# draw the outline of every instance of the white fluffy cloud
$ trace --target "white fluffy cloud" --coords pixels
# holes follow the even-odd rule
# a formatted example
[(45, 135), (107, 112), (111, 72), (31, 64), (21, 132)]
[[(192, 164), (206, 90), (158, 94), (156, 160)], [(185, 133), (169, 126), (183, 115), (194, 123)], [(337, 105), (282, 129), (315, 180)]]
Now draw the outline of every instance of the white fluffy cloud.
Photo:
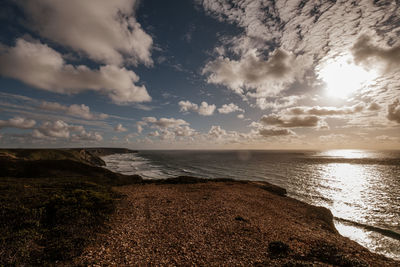
[(17, 116), (7, 120), (0, 120), (0, 129), (3, 128), (9, 127), (10, 128), (29, 129), (33, 128), (36, 124), (36, 121), (34, 120), (24, 118), (24, 117)]
[(39, 139), (48, 139), (52, 140), (61, 139), (70, 140), (75, 142), (78, 141), (97, 141), (99, 142), (103, 140), (102, 136), (96, 132), (87, 132), (83, 126), (75, 125), (71, 125), (61, 120), (55, 121), (47, 121), (41, 124), (38, 128), (33, 130), (32, 137)]
[(225, 104), (220, 108), (218, 110), (219, 113), (224, 114), (228, 114), (236, 111), (243, 112), (245, 111), (233, 103), (229, 103), (231, 104)]
[(293, 95), (289, 96), (280, 96), (276, 98), (260, 97), (256, 99), (256, 106), (263, 110), (268, 109), (276, 110), (288, 107), (295, 105), (298, 101), (302, 99), (304, 97)]
[(115, 103), (119, 104), (150, 101), (151, 99), (145, 87), (134, 85), (139, 81), (139, 77), (132, 71), (112, 65), (101, 66), (98, 70), (94, 70), (82, 65), (76, 67), (66, 63), (61, 54), (46, 45), (39, 42), (30, 42), (23, 39), (18, 39), (15, 47), (4, 47), (0, 51), (0, 75), (18, 79), (28, 84), (41, 89), (58, 93), (70, 94), (90, 90), (97, 91), (110, 97)]
[(208, 136), (213, 139), (220, 140), (218, 141), (228, 142), (237, 141), (239, 134), (235, 131), (227, 131), (220, 126), (218, 125), (213, 125), (210, 129), (208, 133)]
[(82, 131), (85, 129), (81, 126), (77, 126), (69, 125), (63, 121), (62, 120), (58, 120), (53, 122), (48, 121), (43, 123), (39, 128), (34, 130), (32, 135), (36, 138), (61, 138), (68, 139), (70, 136), (70, 131)]
[(165, 140), (174, 141), (177, 139), (183, 139), (192, 137), (198, 134), (197, 132), (189, 126), (189, 123), (181, 119), (169, 118), (162, 118), (158, 119), (154, 117), (143, 117), (142, 120), (137, 123), (139, 134), (143, 131), (144, 127), (148, 127), (156, 130), (148, 133), (147, 135), (151, 137), (156, 137), (161, 140)]
[(43, 101), (39, 107), (40, 109), (52, 111), (60, 111), (72, 116), (83, 118), (88, 120), (105, 119), (109, 116), (108, 115), (103, 113), (99, 114), (94, 114), (91, 112), (89, 107), (83, 104), (79, 105), (78, 104), (74, 104), (69, 106), (60, 104), (56, 102), (51, 102)]
[(180, 106), (180, 111), (183, 112), (190, 112), (188, 111), (196, 112), (200, 115), (205, 116), (211, 116), (214, 112), (216, 108), (217, 107), (213, 104), (209, 104), (206, 102), (205, 101), (201, 102), (200, 106), (196, 104), (189, 101), (181, 101), (177, 104)]
[(144, 32), (141, 26), (134, 17), (138, 0), (87, 0), (83, 1), (79, 0), (69, 0), (66, 2), (62, 0), (44, 0), (30, 1), (16, 0), (26, 13), (28, 20), (27, 26), (36, 31), (42, 36), (63, 45), (71, 48), (76, 51), (85, 53), (93, 60), (110, 64), (119, 65), (125, 62), (136, 64), (141, 62), (151, 66), (152, 62), (151, 57), (152, 40), (151, 36)]
[(97, 132), (87, 132), (84, 130), (78, 133), (72, 134), (71, 139), (72, 141), (77, 142), (84, 141), (95, 142), (99, 142), (103, 141), (103, 138), (101, 134)]
[(189, 101), (181, 101), (177, 104), (180, 106), (180, 111), (183, 112), (188, 112), (192, 111), (197, 112), (198, 110), (198, 105)]
[(201, 115), (206, 116), (211, 116), (214, 112), (217, 106), (209, 104), (208, 103), (203, 101), (199, 107), (198, 113)]
[(188, 126), (186, 125), (184, 126), (180, 126), (174, 129), (174, 132), (175, 136), (180, 137), (187, 137), (194, 136), (196, 133), (196, 131)]
[(114, 131), (119, 132), (124, 132), (128, 130), (120, 123), (118, 124), (114, 127)]
[(189, 123), (181, 119), (169, 118), (162, 118), (158, 119), (154, 117), (143, 117), (141, 122), (138, 124), (142, 126), (147, 125), (151, 126), (149, 127), (166, 128), (175, 128), (180, 126), (189, 125)]
[(288, 52), (278, 49), (271, 54), (268, 59), (264, 59), (256, 49), (252, 49), (245, 54), (238, 60), (232, 60), (229, 58), (221, 56), (215, 60), (207, 63), (203, 70), (203, 74), (208, 74), (208, 83), (220, 84), (224, 85), (241, 95), (245, 95), (247, 90), (255, 90), (257, 96), (261, 94), (264, 96), (276, 95), (285, 88), (289, 84), (294, 81), (295, 70), (294, 66), (295, 64), (294, 57)]
[(159, 133), (156, 129), (156, 131), (151, 132), (147, 135), (153, 137), (157, 137), (161, 135)]

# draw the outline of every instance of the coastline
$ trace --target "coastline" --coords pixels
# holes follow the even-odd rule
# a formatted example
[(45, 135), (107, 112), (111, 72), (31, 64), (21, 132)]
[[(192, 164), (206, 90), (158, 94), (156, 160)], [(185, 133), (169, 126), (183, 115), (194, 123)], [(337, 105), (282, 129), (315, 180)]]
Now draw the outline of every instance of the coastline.
[(113, 188), (125, 196), (119, 204), (115, 213), (110, 222), (110, 233), (100, 236), (84, 250), (82, 256), (76, 259), (75, 264), (90, 265), (94, 264), (109, 265), (149, 264), (154, 265), (179, 265), (187, 263), (198, 265), (234, 265), (303, 266), (309, 264), (320, 266), (330, 265), (337, 266), (393, 266), (399, 262), (371, 252), (357, 243), (338, 234), (333, 224), (333, 217), (330, 211), (324, 208), (313, 206), (285, 196), (284, 189), (262, 182), (237, 181), (222, 179), (214, 181), (190, 177), (180, 177), (161, 181), (147, 181), (140, 184)]
[[(285, 189), (263, 182), (235, 181), (227, 179), (211, 180), (189, 177), (181, 177), (163, 180), (144, 180), (140, 177), (117, 174), (100, 167), (99, 156), (81, 148), (80, 154), (89, 153), (94, 160), (90, 162), (86, 157), (76, 157), (76, 150), (72, 150), (65, 154), (65, 150), (40, 150), (44, 158), (31, 157), (23, 158), (11, 157), (7, 162), (6, 176), (20, 179), (28, 177), (36, 179), (47, 177), (66, 177), (70, 180), (74, 177), (112, 189), (118, 196), (112, 200), (114, 207), (100, 223), (107, 226), (100, 234), (90, 233), (83, 249), (64, 259), (67, 263), (88, 264), (102, 262), (106, 264), (128, 264), (136, 259), (142, 259), (132, 263), (148, 263), (151, 258), (154, 264), (191, 262), (201, 264), (259, 264), (263, 265), (324, 264), (356, 266), (378, 265), (383, 266), (393, 266), (399, 262), (371, 252), (355, 242), (338, 234), (333, 225), (333, 216), (329, 210), (307, 204), (286, 196)], [(11, 184), (14, 178), (2, 179)], [(15, 172), (22, 167), (27, 170)], [(108, 152), (99, 150), (99, 154)], [(31, 170), (40, 168), (35, 173)], [(1, 155), (7, 154), (2, 150)], [(0, 160), (5, 161), (4, 156)]]

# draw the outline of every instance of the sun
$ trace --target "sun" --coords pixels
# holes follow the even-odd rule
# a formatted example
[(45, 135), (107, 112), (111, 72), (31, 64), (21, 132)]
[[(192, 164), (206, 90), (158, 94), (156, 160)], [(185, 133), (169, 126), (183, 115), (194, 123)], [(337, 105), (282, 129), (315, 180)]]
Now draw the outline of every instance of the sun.
[(361, 66), (355, 64), (350, 56), (343, 56), (331, 59), (324, 62), (317, 72), (319, 78), (323, 80), (326, 85), (325, 88), (327, 94), (331, 97), (341, 98), (343, 99), (348, 97), (352, 94), (364, 87), (372, 84), (377, 76), (376, 72), (373, 70), (369, 70), (365, 69)]

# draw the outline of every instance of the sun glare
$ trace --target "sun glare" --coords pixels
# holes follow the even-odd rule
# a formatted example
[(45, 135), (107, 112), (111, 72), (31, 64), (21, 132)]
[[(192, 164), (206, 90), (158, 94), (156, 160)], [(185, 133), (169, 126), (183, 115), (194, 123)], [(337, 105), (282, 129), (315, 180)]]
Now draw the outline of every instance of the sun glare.
[(342, 56), (342, 57), (333, 59), (326, 61), (324, 65), (319, 69), (318, 74), (319, 78), (323, 80), (326, 85), (325, 89), (327, 94), (332, 97), (342, 98), (346, 98), (360, 89), (371, 84), (377, 76), (376, 72), (373, 70), (367, 70), (362, 67), (355, 64), (352, 59), (348, 56)]

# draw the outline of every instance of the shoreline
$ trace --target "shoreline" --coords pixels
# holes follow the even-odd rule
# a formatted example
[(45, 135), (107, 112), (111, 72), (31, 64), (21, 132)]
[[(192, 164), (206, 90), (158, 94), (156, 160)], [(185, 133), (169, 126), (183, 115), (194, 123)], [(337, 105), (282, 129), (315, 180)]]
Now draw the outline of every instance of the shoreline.
[[(381, 227), (381, 228), (366, 224), (359, 223), (357, 219), (349, 220), (343, 220), (337, 210), (333, 209), (332, 212), (339, 217), (334, 217), (334, 223), (340, 233), (344, 236), (349, 238), (358, 243), (372, 252), (377, 253), (396, 260), (400, 260), (400, 256), (397, 249), (391, 250), (391, 248), (399, 242), (399, 233), (388, 228)], [(144, 163), (143, 167), (138, 167), (139, 174), (143, 174), (145, 178), (143, 179), (160, 179), (164, 164), (155, 166), (155, 175), (151, 177), (152, 169), (151, 167), (153, 163), (147, 162), (148, 158), (139, 153), (137, 156), (127, 157), (127, 159), (134, 160), (138, 159), (139, 161)], [(121, 155), (115, 158), (111, 157), (111, 167), (107, 169), (121, 173), (129, 169), (129, 162), (123, 159), (127, 156)], [(194, 171), (182, 171), (170, 169), (166, 172), (167, 178), (183, 175), (204, 178), (198, 174), (196, 167)], [(289, 196), (312, 205), (323, 206), (329, 209), (331, 205), (325, 205), (303, 197), (298, 197), (289, 190)], [(227, 177), (235, 179), (242, 180), (244, 177), (235, 177), (238, 175), (232, 175), (228, 174), (227, 176), (218, 176), (212, 175), (205, 178), (216, 179), (213, 177)], [(120, 165), (127, 167), (120, 168), (116, 160), (119, 159), (124, 163)], [(261, 179), (251, 179), (251, 181), (264, 181)], [(133, 169), (126, 174), (136, 173)], [(178, 165), (172, 163), (172, 167), (179, 167), (179, 163)], [(171, 166), (171, 160), (167, 162), (167, 166)], [(196, 158), (196, 153), (191, 152)], [(150, 167), (146, 167), (148, 163), (150, 163)], [(183, 159), (178, 158), (178, 162)], [(353, 158), (348, 160), (353, 162)], [(200, 168), (204, 167), (204, 164), (199, 167)]]
[[(399, 262), (371, 252), (357, 243), (339, 234), (334, 226), (332, 213), (327, 209), (310, 205), (285, 195), (286, 189), (264, 182), (240, 181), (229, 179), (204, 179), (185, 176), (161, 180), (145, 180), (136, 175), (128, 176), (112, 172), (100, 166), (99, 157), (84, 149), (66, 151), (62, 150), (40, 150), (39, 155), (36, 150), (22, 151), (8, 150), (0, 150), (0, 161), (7, 167), (2, 174), (2, 181), (5, 185), (4, 190), (10, 183), (20, 181), (24, 191), (33, 189), (37, 186), (29, 183), (58, 183), (59, 178), (77, 188), (77, 192), (81, 192), (82, 182), (99, 185), (105, 197), (114, 203), (112, 212), (101, 220), (100, 225), (108, 226), (98, 234), (87, 232), (87, 244), (82, 248), (84, 252), (81, 257), (79, 251), (66, 258), (67, 262), (74, 261), (89, 262), (96, 253), (108, 250), (93, 246), (116, 240), (126, 244), (134, 240), (128, 247), (139, 249), (131, 255), (141, 252), (144, 260), (155, 256), (151, 250), (158, 250), (151, 242), (146, 245), (139, 245), (141, 240), (126, 236), (118, 230), (124, 229), (133, 234), (133, 229), (126, 222), (138, 223), (143, 232), (134, 232), (144, 238), (160, 238), (153, 244), (163, 242), (172, 246), (177, 241), (182, 248), (189, 249), (190, 242), (180, 231), (185, 231), (198, 237), (197, 245), (205, 249), (188, 254), (179, 250), (175, 250), (176, 255), (168, 254), (167, 247), (158, 259), (159, 264), (168, 259), (171, 264), (182, 262), (184, 256), (199, 264), (210, 262), (222, 264), (222, 258), (216, 259), (208, 252), (226, 243), (226, 250), (219, 253), (228, 253), (237, 264), (244, 263), (304, 264), (314, 263), (356, 266), (373, 265), (390, 266)], [(237, 251), (240, 240), (252, 243), (255, 249), (247, 254), (243, 250)], [(164, 223), (169, 226), (159, 231), (152, 226)], [(198, 222), (204, 222), (205, 218), (217, 221), (205, 223), (198, 229)], [(111, 190), (121, 197), (111, 197), (104, 189)], [(238, 243), (228, 243), (231, 236), (238, 238)], [(211, 247), (204, 243), (207, 239), (214, 240)], [(113, 258), (113, 261), (123, 264), (123, 258)], [(216, 232), (212, 229), (216, 224), (222, 232)], [(95, 160), (87, 161), (87, 152)], [(122, 249), (117, 243), (116, 254)], [(197, 230), (192, 233), (188, 224)], [(90, 247), (92, 256), (88, 256), (87, 251)], [(168, 227), (173, 228), (177, 231), (169, 232)], [(207, 261), (199, 260), (199, 257), (207, 258)], [(148, 211), (151, 211), (158, 216), (154, 217)], [(253, 255), (257, 261), (251, 261)], [(147, 245), (148, 252), (143, 252)], [(72, 182), (75, 178), (78, 183)], [(93, 190), (94, 195), (99, 194)], [(175, 261), (176, 256), (180, 261)], [(50, 181), (47, 177), (53, 177)]]
[[(189, 262), (201, 265), (239, 264), (252, 265), (256, 264), (276, 266), (303, 264), (329, 264), (343, 266), (365, 266), (369, 265), (392, 266), (398, 262), (371, 252), (357, 243), (339, 234), (333, 224), (333, 216), (327, 208), (313, 206), (286, 196), (284, 189), (264, 182), (238, 181), (223, 179), (213, 181), (190, 177), (178, 177), (159, 181), (146, 181), (140, 184), (123, 186), (114, 189), (125, 195), (118, 206), (115, 215), (110, 222), (110, 234), (101, 235), (93, 244), (86, 248), (82, 256), (77, 260), (77, 264), (133, 264), (181, 264)], [(276, 251), (272, 247), (278, 243)], [(212, 251), (218, 251), (219, 255), (215, 255)]]

